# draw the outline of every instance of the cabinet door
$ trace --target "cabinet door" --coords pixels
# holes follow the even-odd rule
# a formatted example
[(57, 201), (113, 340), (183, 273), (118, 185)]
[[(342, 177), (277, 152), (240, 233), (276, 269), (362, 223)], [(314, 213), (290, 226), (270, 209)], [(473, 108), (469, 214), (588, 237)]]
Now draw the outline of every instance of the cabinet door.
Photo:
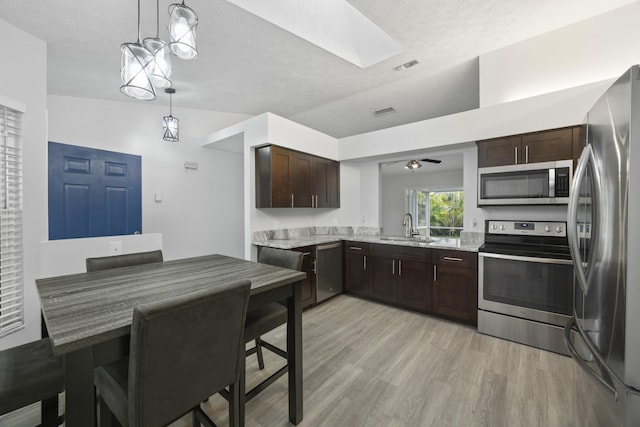
[(316, 278), (315, 273), (315, 246), (309, 246), (292, 249), (295, 251), (303, 253), (303, 261), (301, 271), (305, 272), (308, 276), (302, 281), (301, 288), (301, 298), (303, 307), (307, 307), (316, 303), (316, 289), (315, 282)]
[(429, 311), (431, 308), (431, 276), (427, 263), (407, 260), (399, 260), (397, 266), (398, 270), (397, 283), (397, 301), (399, 305), (422, 311)]
[(313, 165), (313, 179), (312, 192), (315, 199), (315, 207), (322, 208), (337, 208), (340, 206), (339, 191), (339, 163), (328, 159), (316, 158)]
[(292, 151), (290, 155), (292, 159), (292, 166), (293, 172), (290, 181), (290, 188), (292, 189), (293, 199), (293, 207), (312, 207), (311, 194), (311, 180), (312, 160), (311, 156), (303, 153)]
[(559, 129), (528, 134), (522, 136), (522, 154), (521, 152), (522, 163), (530, 163), (551, 161), (572, 159), (573, 143), (573, 135), (571, 127), (570, 128)]
[(370, 293), (369, 286), (369, 280), (367, 261), (367, 255), (356, 254), (352, 253), (347, 253), (345, 256), (345, 285), (346, 291), (353, 294), (367, 297)]
[(522, 139), (520, 135), (508, 137), (491, 139), (477, 142), (478, 152), (478, 167), (487, 167), (518, 164), (522, 163), (520, 159), (521, 151), (521, 143)]
[(473, 324), (477, 324), (477, 271), (469, 268), (462, 268), (451, 265), (436, 265), (434, 269), (433, 296), (433, 304), (432, 311), (437, 314), (464, 321)]
[(384, 302), (396, 303), (397, 299), (396, 279), (397, 269), (397, 262), (394, 258), (378, 257), (373, 257), (372, 259), (370, 272), (371, 276), (371, 297)]

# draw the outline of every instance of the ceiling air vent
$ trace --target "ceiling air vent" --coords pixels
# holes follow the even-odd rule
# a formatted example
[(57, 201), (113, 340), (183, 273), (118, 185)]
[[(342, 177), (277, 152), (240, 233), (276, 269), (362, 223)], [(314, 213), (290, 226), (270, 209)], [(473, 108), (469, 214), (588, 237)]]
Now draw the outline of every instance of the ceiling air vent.
[(397, 71), (402, 71), (412, 67), (418, 64), (419, 63), (417, 60), (413, 60), (411, 61), (395, 67), (393, 68)]
[(394, 113), (397, 111), (392, 107), (387, 107), (373, 112), (376, 117), (384, 116), (385, 115)]

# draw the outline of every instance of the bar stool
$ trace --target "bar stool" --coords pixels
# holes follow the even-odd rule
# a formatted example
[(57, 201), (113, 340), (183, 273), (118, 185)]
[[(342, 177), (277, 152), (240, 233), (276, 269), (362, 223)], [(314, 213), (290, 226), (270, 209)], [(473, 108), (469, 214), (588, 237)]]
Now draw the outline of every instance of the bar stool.
[(49, 338), (44, 338), (37, 341), (0, 351), (0, 416), (36, 402), (41, 401), (41, 427), (56, 426), (62, 424), (64, 416), (58, 416), (58, 395), (64, 391), (64, 370), (61, 359), (53, 355), (52, 346)]
[(234, 398), (230, 399), (229, 412), (230, 425), (237, 425), (239, 421), (239, 384), (244, 358), (243, 328), (246, 315), (251, 282), (244, 280), (138, 307), (134, 310), (131, 334), (130, 357), (95, 370), (95, 383), (100, 395), (100, 412), (107, 411), (114, 415), (108, 418), (101, 413), (101, 420), (111, 420), (115, 418), (121, 425), (133, 427), (166, 425), (190, 411), (194, 412), (194, 426), (215, 424), (200, 407), (200, 402), (228, 385)]
[(91, 272), (115, 268), (127, 267), (130, 266), (150, 263), (163, 262), (163, 255), (161, 250), (156, 250), (152, 251), (119, 255), (100, 257), (86, 258), (86, 268), (87, 272)]
[[(273, 302), (267, 305), (251, 310), (247, 313), (247, 319), (244, 332), (245, 342), (254, 341), (256, 346), (246, 351), (246, 357), (256, 353), (258, 360), (259, 368), (264, 370), (264, 362), (262, 349), (265, 348), (287, 360), (287, 352), (263, 340), (260, 336), (287, 322), (287, 312), (286, 301), (281, 302)], [(299, 252), (267, 247), (262, 247), (259, 253), (258, 262), (299, 271), (302, 266), (303, 254)], [(280, 369), (245, 394), (247, 402), (252, 399), (288, 371), (288, 364)]]

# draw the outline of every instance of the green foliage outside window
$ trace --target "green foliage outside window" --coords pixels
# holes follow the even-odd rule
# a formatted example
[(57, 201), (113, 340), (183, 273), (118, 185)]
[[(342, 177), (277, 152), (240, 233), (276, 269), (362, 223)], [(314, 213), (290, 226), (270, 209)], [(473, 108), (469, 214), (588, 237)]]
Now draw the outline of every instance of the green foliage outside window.
[(463, 217), (464, 197), (462, 191), (450, 191), (446, 192), (433, 192), (429, 193), (430, 221), (431, 237), (452, 237), (459, 238), (463, 225)]
[(416, 190), (409, 190), (407, 194), (410, 210), (416, 219), (416, 227), (419, 233), (424, 236), (454, 238), (460, 238), (460, 232), (463, 228), (464, 191), (438, 191)]

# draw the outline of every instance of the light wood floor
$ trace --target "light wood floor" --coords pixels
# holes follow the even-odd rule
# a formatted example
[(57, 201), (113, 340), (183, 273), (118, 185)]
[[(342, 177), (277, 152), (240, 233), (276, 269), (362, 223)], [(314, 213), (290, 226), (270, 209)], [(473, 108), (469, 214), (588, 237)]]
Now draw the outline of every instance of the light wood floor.
[[(410, 312), (344, 295), (340, 295), (318, 306), (305, 311), (303, 315), (304, 418), (300, 426), (354, 427), (431, 426), (509, 426), (574, 426), (569, 418), (572, 397), (571, 380), (574, 370), (573, 361), (567, 357), (480, 334), (473, 328), (426, 315)], [(265, 427), (289, 426), (286, 375), (249, 403), (246, 408), (246, 426)], [(255, 356), (247, 360), (247, 380), (250, 386), (283, 365), (282, 360), (265, 350), (266, 372), (258, 372)], [(227, 425), (226, 401), (215, 395), (204, 407), (218, 425)], [(268, 341), (284, 346), (285, 330), (283, 326), (263, 337)], [(6, 419), (0, 419), (0, 426), (32, 425)], [(191, 426), (188, 416), (171, 425), (175, 427)]]

